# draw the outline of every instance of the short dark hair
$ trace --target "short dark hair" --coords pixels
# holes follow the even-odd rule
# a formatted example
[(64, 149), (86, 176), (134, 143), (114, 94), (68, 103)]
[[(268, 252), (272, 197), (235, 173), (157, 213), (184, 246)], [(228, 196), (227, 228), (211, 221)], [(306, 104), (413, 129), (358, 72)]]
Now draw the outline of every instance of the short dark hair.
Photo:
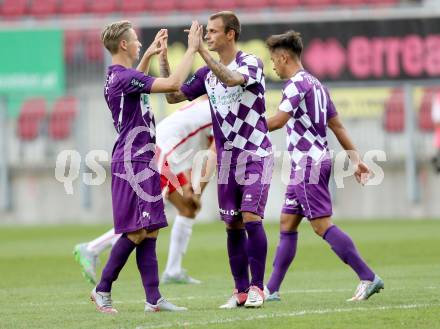
[(230, 11), (221, 11), (210, 16), (208, 20), (213, 20), (219, 18), (221, 18), (223, 22), (225, 28), (224, 32), (227, 33), (232, 30), (236, 33), (234, 37), (235, 41), (238, 41), (240, 33), (241, 33), (241, 26), (238, 18), (234, 12)]
[(292, 52), (294, 54), (300, 59), (303, 48), (303, 44), (302, 40), (301, 33), (291, 30), (282, 34), (272, 35), (266, 40), (266, 44), (270, 51), (273, 51), (277, 49), (285, 49)]

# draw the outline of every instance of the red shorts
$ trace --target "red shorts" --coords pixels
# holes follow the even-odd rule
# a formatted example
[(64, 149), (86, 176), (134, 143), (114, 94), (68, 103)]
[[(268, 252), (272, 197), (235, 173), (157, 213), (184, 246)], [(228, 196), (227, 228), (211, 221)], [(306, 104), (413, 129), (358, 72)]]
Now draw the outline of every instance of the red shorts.
[[(168, 194), (170, 194), (174, 192), (179, 186), (175, 186), (168, 180), (167, 176), (170, 177), (167, 175), (161, 174), (160, 176), (161, 188), (162, 192), (167, 186), (168, 188)], [(176, 176), (180, 186), (180, 188), (188, 183), (188, 181), (184, 173), (180, 173), (176, 175)], [(162, 173), (166, 173), (170, 175), (174, 174), (170, 173), (168, 164), (165, 162), (164, 166), (162, 168)]]

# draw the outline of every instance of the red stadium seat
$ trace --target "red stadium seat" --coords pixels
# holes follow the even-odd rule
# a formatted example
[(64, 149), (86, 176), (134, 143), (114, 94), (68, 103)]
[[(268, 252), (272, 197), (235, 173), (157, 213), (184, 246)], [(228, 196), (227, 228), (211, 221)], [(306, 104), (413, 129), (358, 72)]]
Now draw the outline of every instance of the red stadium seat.
[(389, 99), (385, 102), (384, 121), (384, 127), (385, 131), (392, 133), (398, 133), (403, 132), (405, 124), (404, 119), (405, 121), (403, 91), (400, 89), (395, 89), (392, 93)]
[(29, 10), (30, 15), (38, 17), (44, 17), (56, 14), (58, 9), (58, 0), (32, 0)]
[(419, 110), (418, 117), (418, 125), (420, 130), (426, 132), (432, 132), (434, 129), (434, 123), (432, 119), (431, 111), (432, 109), (432, 103), (433, 97), (435, 90), (431, 89), (427, 89), (424, 93), (422, 99)]
[(98, 30), (90, 30), (85, 32), (85, 40), (84, 38), (85, 46), (85, 51), (86, 59), (91, 62), (99, 62), (103, 61), (104, 55), (104, 49), (102, 46), (100, 38), (100, 31)]
[(297, 7), (300, 3), (300, 0), (270, 0), (272, 7), (287, 8)]
[(399, 0), (367, 0), (363, 2), (365, 2), (369, 4), (370, 5), (395, 5), (399, 3), (401, 1)]
[(64, 37), (64, 56), (67, 63), (73, 63), (80, 52), (82, 43), (83, 34), (82, 31), (76, 30), (65, 30)]
[(142, 12), (146, 10), (148, 6), (148, 0), (124, 0), (120, 2), (120, 11), (124, 13), (138, 13)]
[(86, 13), (87, 7), (86, 8), (87, 3), (86, 0), (61, 0), (60, 9), (61, 10), (59, 10), (61, 14), (79, 14)]
[(343, 6), (347, 6), (352, 7), (364, 5), (366, 4), (366, 1), (364, 0), (334, 0), (335, 4)]
[(106, 14), (111, 13), (117, 11), (117, 5), (116, 0), (93, 0), (89, 2), (88, 8), (91, 13), (100, 14)]
[(26, 14), (27, 14), (27, 0), (3, 0), (3, 2), (0, 7), (0, 15), (4, 16), (5, 17), (15, 17), (22, 16)]
[(186, 11), (202, 11), (208, 9), (209, 5), (208, 0), (193, 0), (191, 1), (182, 1), (179, 5), (179, 9)]
[(302, 0), (302, 4), (307, 7), (318, 8), (322, 7), (326, 7), (334, 4), (335, 0)]
[(178, 1), (176, 0), (151, 0), (149, 5), (149, 9), (153, 11), (167, 12), (171, 12), (177, 10), (178, 8)]
[(49, 122), (49, 136), (54, 140), (63, 140), (67, 138), (72, 134), (72, 130), (73, 122), (77, 114), (77, 100), (73, 97), (67, 96), (59, 98), (55, 103), (53, 110), (50, 115)]
[(23, 104), (19, 115), (17, 129), (17, 134), (20, 139), (24, 141), (31, 141), (37, 138), (40, 132), (42, 122), (45, 117), (46, 113), (46, 100), (42, 98), (33, 98), (26, 100)]
[(270, 6), (269, 1), (270, 0), (240, 0), (240, 7), (243, 7), (249, 10), (255, 9), (259, 9)]
[(218, 11), (223, 10), (234, 10), (239, 7), (239, 3), (238, 0), (226, 0), (224, 1), (212, 1), (211, 4), (211, 9), (214, 10)]

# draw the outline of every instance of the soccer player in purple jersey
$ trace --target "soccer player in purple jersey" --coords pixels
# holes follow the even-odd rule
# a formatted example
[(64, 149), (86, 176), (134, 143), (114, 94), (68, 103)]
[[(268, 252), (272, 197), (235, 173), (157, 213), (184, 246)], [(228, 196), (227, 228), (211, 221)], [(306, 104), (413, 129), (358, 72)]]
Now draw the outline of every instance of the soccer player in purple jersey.
[(327, 89), (313, 76), (303, 69), (301, 62), (302, 40), (298, 32), (290, 31), (283, 34), (270, 36), (266, 41), (277, 75), (282, 79), (288, 79), (284, 86), (278, 112), (268, 120), (269, 131), (273, 131), (287, 125), (287, 142), (292, 161), (291, 180), (287, 188), (280, 220), (280, 240), (274, 260), (272, 274), (265, 290), (266, 300), (280, 300), (279, 289), (282, 281), (295, 256), (298, 236), (298, 227), (304, 217), (308, 218), (315, 232), (325, 240), (340, 259), (354, 270), (361, 281), (350, 301), (367, 299), (385, 287), (382, 279), (373, 272), (360, 256), (351, 238), (331, 221), (332, 205), (328, 186), (331, 172), (331, 162), (327, 143), (326, 130), (327, 126), (332, 130), (342, 147), (348, 151), (352, 164), (356, 167), (355, 178), (363, 185), (368, 178), (369, 169), (360, 159), (359, 155), (338, 116)]
[(196, 21), (192, 23), (188, 38), (188, 48), (175, 72), (166, 78), (156, 78), (146, 75), (151, 57), (164, 49), (167, 41), (167, 29), (160, 30), (152, 44), (145, 52), (136, 70), (131, 68), (138, 59), (141, 45), (130, 22), (120, 21), (106, 26), (101, 35), (102, 42), (112, 56), (112, 65), (109, 66), (104, 91), (105, 98), (112, 115), (118, 136), (113, 149), (111, 166), (112, 180), (112, 196), (114, 227), (116, 233), (122, 233), (121, 237), (114, 245), (108, 261), (103, 270), (100, 282), (92, 291), (91, 298), (96, 305), (98, 311), (105, 313), (118, 313), (112, 304), (110, 289), (132, 252), (136, 247), (136, 260), (146, 295), (145, 312), (164, 311), (182, 311), (187, 309), (175, 306), (162, 297), (159, 291), (158, 265), (156, 255), (156, 240), (159, 229), (167, 226), (160, 186), (160, 178), (155, 161), (155, 121), (149, 102), (149, 94), (176, 91), (189, 73), (195, 54), (198, 49), (202, 30)]
[[(236, 45), (241, 29), (237, 16), (231, 12), (219, 12), (209, 18), (205, 38), (209, 50), (219, 54), (220, 61), (214, 60), (201, 41), (197, 50), (207, 65), (199, 69), (191, 79), (176, 93), (167, 94), (167, 100), (171, 103), (176, 103), (187, 99), (191, 100), (205, 94), (209, 95), (218, 166), (218, 198), (221, 218), (225, 221), (227, 234), (227, 245), (230, 267), (235, 283), (235, 288), (232, 296), (221, 308), (235, 308), (243, 305), (247, 307), (259, 307), (264, 303), (263, 285), (267, 247), (267, 239), (262, 223), (272, 170), (272, 152), (265, 115), (265, 84), (262, 61), (257, 57), (238, 50)], [(162, 73), (167, 76), (167, 61), (161, 61)], [(251, 281), (249, 277), (249, 267), (251, 274)]]

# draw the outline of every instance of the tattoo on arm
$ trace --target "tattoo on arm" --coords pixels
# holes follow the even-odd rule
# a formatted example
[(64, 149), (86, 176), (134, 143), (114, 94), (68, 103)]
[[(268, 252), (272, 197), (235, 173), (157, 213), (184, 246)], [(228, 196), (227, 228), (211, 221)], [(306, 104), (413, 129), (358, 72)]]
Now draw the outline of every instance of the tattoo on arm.
[(160, 76), (163, 77), (169, 77), (170, 73), (170, 67), (167, 59), (160, 58)]
[(208, 54), (207, 54), (204, 58), (208, 66), (213, 72), (217, 77), (218, 79), (224, 83), (229, 86), (234, 85), (238, 85), (244, 83), (244, 79), (242, 75), (238, 72), (232, 71), (229, 69), (224, 65), (214, 59)]

